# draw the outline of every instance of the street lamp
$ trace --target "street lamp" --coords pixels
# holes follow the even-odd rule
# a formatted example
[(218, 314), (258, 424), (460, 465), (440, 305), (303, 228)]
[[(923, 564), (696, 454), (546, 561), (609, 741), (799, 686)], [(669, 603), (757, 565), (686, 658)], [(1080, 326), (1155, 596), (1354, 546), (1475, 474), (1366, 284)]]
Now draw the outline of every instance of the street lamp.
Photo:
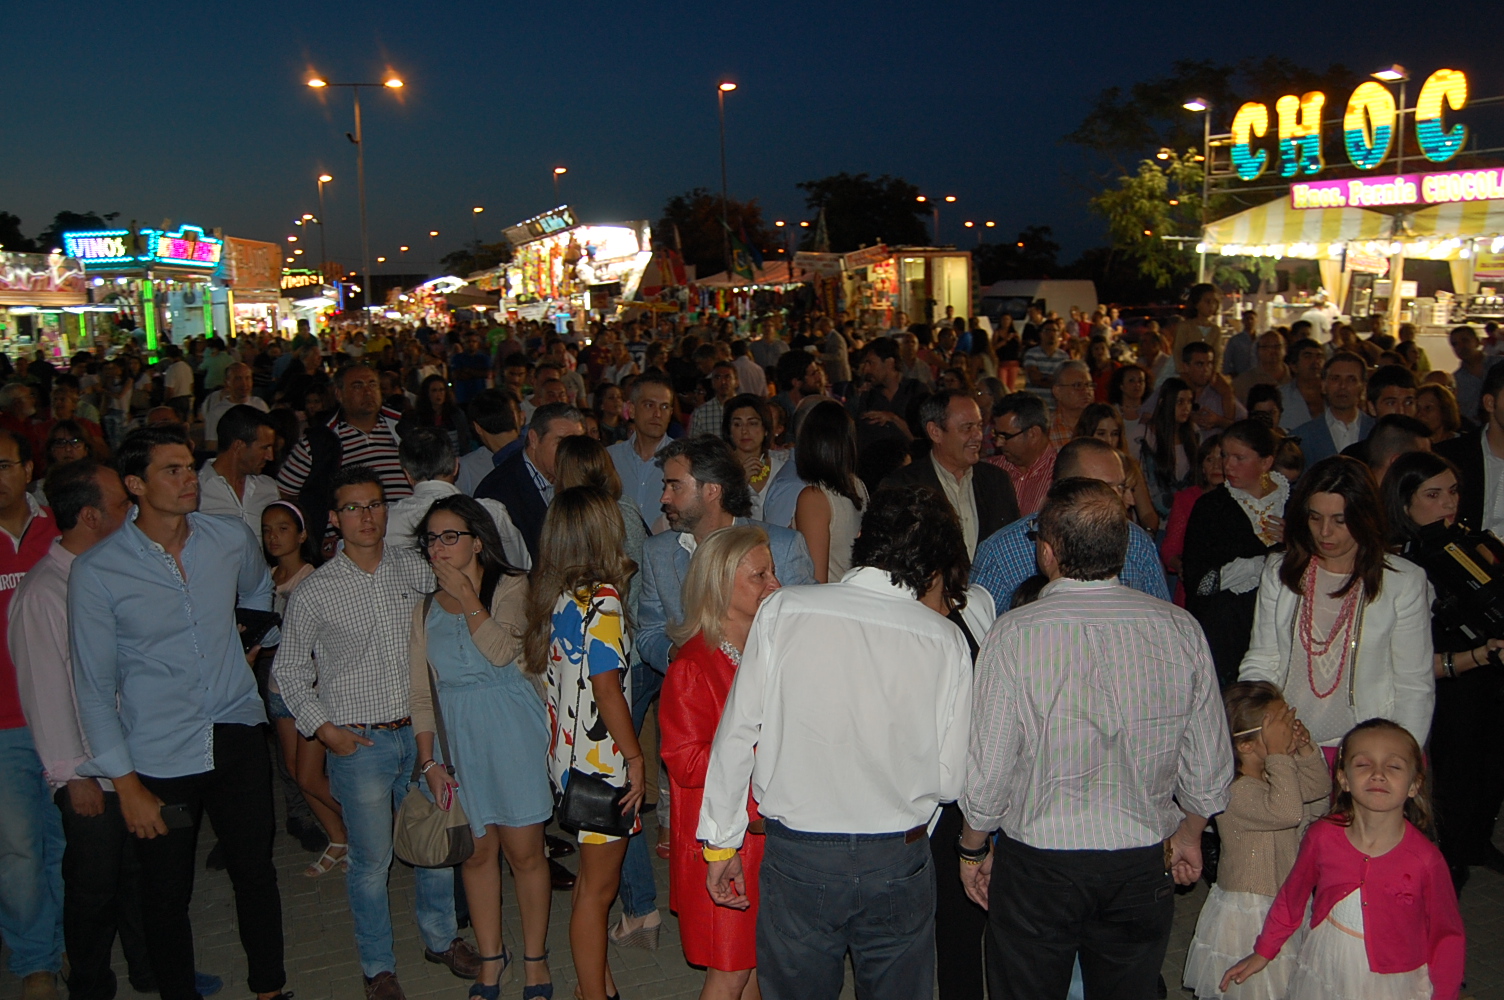
[[(1182, 103), (1186, 110), (1203, 115), (1203, 152), (1201, 160), (1202, 176), (1202, 188), (1200, 204), (1200, 210), (1203, 238), (1207, 221), (1211, 160), (1210, 144), (1211, 140), (1210, 125), (1212, 109), (1211, 103), (1206, 98), (1196, 97)], [(1205, 250), (1198, 255), (1198, 283), (1206, 281), (1207, 257)], [(1205, 244), (1204, 238), (1200, 243), (1204, 248)]]
[(561, 176), (567, 173), (567, 168), (562, 166), (556, 166), (552, 171), (556, 205), (560, 203), (559, 200), (560, 195), (559, 188)]
[[(927, 205), (931, 208), (934, 228), (934, 245), (940, 245), (940, 225), (939, 202), (931, 201), (926, 195), (917, 195), (916, 202)], [(945, 203), (955, 203), (958, 199), (953, 195), (948, 195), (943, 198)]]
[[(370, 288), (370, 259), (364, 169), (364, 152), (360, 95), (360, 89), (382, 87), (395, 90), (403, 87), (405, 83), (394, 75), (379, 83), (332, 83), (318, 76), (312, 77), (306, 81), (309, 87), (320, 90), (330, 87), (341, 87), (350, 89), (353, 97), (355, 131), (353, 135), (347, 133), (347, 138), (357, 146), (357, 182), (361, 229), (362, 259), (364, 274), (364, 288)], [(362, 299), (368, 306), (369, 296)]]
[(472, 207), (472, 225), (474, 240), (478, 250), (480, 243), (478, 232), (478, 216), (484, 212), (484, 207), (478, 206)]
[(729, 81), (720, 81), (717, 86), (720, 145), (720, 155), (722, 198), (722, 219), (723, 227), (722, 236), (724, 265), (728, 276), (732, 266), (729, 237), (727, 168), (725, 138), (725, 95), (737, 89), (737, 84)]
[(324, 199), (324, 185), (332, 181), (332, 174), (322, 173), (317, 177), (321, 250), (321, 271), (327, 271), (327, 254), (326, 249), (325, 226), (326, 213)]

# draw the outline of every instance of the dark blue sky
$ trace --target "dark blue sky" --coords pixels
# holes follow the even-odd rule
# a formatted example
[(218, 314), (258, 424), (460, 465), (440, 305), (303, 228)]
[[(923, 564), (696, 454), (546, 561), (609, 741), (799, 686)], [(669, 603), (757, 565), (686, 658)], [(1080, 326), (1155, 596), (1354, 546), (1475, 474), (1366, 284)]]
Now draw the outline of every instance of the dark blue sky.
[(154, 226), (167, 217), (250, 238), (281, 240), (298, 214), (316, 209), (315, 175), (327, 169), (330, 255), (354, 268), (359, 260), (354, 148), (343, 137), (353, 127), (349, 92), (313, 92), (303, 82), (312, 68), (333, 80), (379, 80), (388, 65), (408, 83), (400, 95), (375, 90), (364, 97), (372, 257), (412, 245), (416, 271), (431, 261), (426, 232), (439, 229), (438, 254), (472, 238), (472, 206), (482, 205), (481, 237), (553, 205), (551, 168), (568, 166), (562, 193), (587, 222), (656, 217), (666, 197), (697, 185), (719, 187), (715, 84), (723, 75), (741, 85), (727, 100), (730, 192), (760, 199), (769, 218), (799, 218), (804, 205), (795, 183), (841, 171), (899, 174), (933, 195), (959, 197), (942, 219), (945, 240), (971, 242), (960, 221), (994, 219), (1005, 237), (1033, 223), (1052, 225), (1069, 255), (1105, 239), (1086, 207), (1078, 158), (1058, 140), (1075, 126), (1101, 88), (1163, 74), (1174, 59), (1282, 55), (1315, 67), (1338, 61), (1361, 70), (1397, 59), (1421, 75), (1444, 65), (1471, 71), (1475, 96), (1504, 92), (1497, 61), (1496, 12), (1480, 3), (1091, 3), (863, 2), (635, 4), (320, 2), (298, 4), (8, 3), (3, 38), (7, 79), (0, 121), (7, 151), (0, 172), (0, 209), (19, 214), (28, 235), (40, 231), (58, 209), (112, 211)]

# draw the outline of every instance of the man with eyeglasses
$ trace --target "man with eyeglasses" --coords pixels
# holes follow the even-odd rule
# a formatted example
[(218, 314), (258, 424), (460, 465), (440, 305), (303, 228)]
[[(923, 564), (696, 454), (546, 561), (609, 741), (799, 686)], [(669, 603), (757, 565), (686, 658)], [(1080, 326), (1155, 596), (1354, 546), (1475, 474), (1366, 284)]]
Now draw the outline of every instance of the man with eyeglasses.
[(673, 417), (674, 393), (671, 382), (664, 375), (646, 374), (633, 381), (630, 392), (632, 432), (628, 439), (610, 446), (608, 450), (623, 486), (623, 493), (636, 502), (646, 521), (651, 525), (663, 491), (663, 473), (656, 460), (659, 451), (668, 445), (668, 428)]
[(1037, 513), (1052, 480), (1057, 459), (1057, 448), (1051, 443), (1047, 430), (1049, 418), (1044, 404), (1037, 396), (1027, 392), (1016, 392), (1006, 396), (994, 403), (992, 414), (994, 437), (998, 452), (985, 460), (1006, 472), (1011, 479), (1021, 517)]
[(78, 775), (111, 779), (142, 872), (141, 908), (148, 950), (163, 1000), (198, 1000), (190, 914), (198, 828), (204, 813), (210, 817), (233, 881), (239, 934), (247, 958), (247, 985), (262, 1000), (281, 997), (285, 981), (282, 915), (272, 851), (275, 823), (263, 703), (250, 668), (261, 647), (242, 648), (235, 609), (271, 610), (274, 586), (259, 541), (241, 521), (199, 513), (199, 481), (185, 436), (177, 429), (147, 427), (126, 436), (116, 456), (122, 481), (137, 507), (122, 527), (75, 558), (69, 575), (68, 622), (79, 723), (92, 759), (75, 769)]
[[(1000, 530), (978, 546), (971, 570), (971, 582), (986, 588), (993, 597), (999, 616), (1011, 609), (1014, 593), (1020, 585), (1040, 571), (1036, 562), (1037, 514), (1030, 513)], [(1121, 455), (1107, 443), (1095, 438), (1075, 438), (1059, 451), (1053, 467), (1053, 483), (1076, 476), (1107, 483), (1126, 504), (1130, 494)], [(1124, 585), (1168, 602), (1170, 595), (1152, 537), (1143, 529), (1130, 521), (1128, 548), (1120, 579)]]
[[(334, 476), (331, 524), (343, 537), (344, 548), (294, 590), (284, 616), (283, 637), (273, 668), (277, 683), (301, 733), (319, 739), (329, 749), (328, 770), (331, 791), (341, 804), (349, 836), (347, 890), (367, 1000), (404, 1000), (398, 980), (387, 885), (391, 865), (394, 810), (406, 795), (417, 755), (411, 724), (408, 637), (413, 607), (436, 586), (430, 568), (413, 545), (386, 545), (388, 509), (381, 477), (369, 467), (355, 465), (343, 468)], [(453, 868), (416, 869), (415, 910), (427, 960), (444, 964), (459, 978), (473, 978), (479, 969), (478, 953), (456, 934)]]
[(1062, 447), (1075, 436), (1075, 429), (1083, 410), (1095, 400), (1095, 386), (1088, 367), (1082, 361), (1068, 361), (1058, 369), (1051, 391), (1054, 402), (1054, 414), (1049, 431), (1049, 443), (1056, 449)]

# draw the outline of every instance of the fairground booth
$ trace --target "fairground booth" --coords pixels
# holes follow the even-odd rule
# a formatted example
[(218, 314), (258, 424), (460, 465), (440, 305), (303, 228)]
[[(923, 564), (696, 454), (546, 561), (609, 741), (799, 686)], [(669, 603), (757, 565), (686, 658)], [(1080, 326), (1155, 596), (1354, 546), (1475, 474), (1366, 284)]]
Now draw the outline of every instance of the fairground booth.
[(58, 254), (32, 254), (0, 252), (0, 350), (13, 355), (23, 352), (28, 354), (40, 348), (53, 357), (64, 356), (87, 344), (87, 314), (97, 308), (89, 304), (86, 273), (78, 260)]
[(173, 231), (143, 229), (133, 232), (129, 229), (71, 232), (63, 234), (65, 254), (79, 261), (88, 276), (93, 303), (111, 306), (110, 312), (117, 317), (116, 325), (142, 331), (146, 350), (155, 352), (168, 333), (178, 342), (190, 336), (215, 334), (214, 311), (210, 306), (210, 282), (223, 261), (225, 241), (196, 226), (184, 225)]
[[(1326, 93), (1281, 95), (1273, 107), (1252, 101), (1237, 108), (1227, 134), (1206, 136), (1211, 203), (1242, 202), (1253, 206), (1205, 225), (1198, 248), (1205, 274), (1208, 257), (1265, 257), (1318, 269), (1321, 288), (1358, 329), (1370, 329), (1376, 316), (1386, 316), (1392, 329), (1403, 322), (1415, 323), (1422, 337), (1442, 337), (1449, 325), (1504, 318), (1504, 151), (1487, 143), (1504, 139), (1504, 97), (1474, 97), (1465, 71), (1441, 68), (1415, 82), (1403, 65), (1379, 69), (1349, 94), (1340, 117), (1331, 117)], [(1289, 322), (1307, 307), (1305, 288), (1290, 296), (1272, 288), (1257, 298), (1263, 326)], [(1186, 107), (1214, 114), (1203, 102), (1189, 102)]]

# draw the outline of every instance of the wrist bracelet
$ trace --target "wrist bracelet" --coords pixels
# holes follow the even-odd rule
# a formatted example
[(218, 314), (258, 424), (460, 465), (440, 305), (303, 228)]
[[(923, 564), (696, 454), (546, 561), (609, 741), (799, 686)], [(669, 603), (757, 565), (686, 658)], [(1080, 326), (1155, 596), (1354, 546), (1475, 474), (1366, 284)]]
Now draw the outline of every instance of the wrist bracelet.
[(737, 851), (733, 848), (718, 849), (707, 846), (702, 846), (702, 856), (706, 862), (718, 862), (728, 860), (736, 855)]
[(420, 775), (425, 776), (431, 768), (437, 766), (437, 761), (433, 759), (429, 759), (420, 767)]
[(1443, 655), (1443, 667), (1444, 673), (1447, 678), (1455, 679), (1456, 675), (1454, 657), (1453, 653), (1448, 652)]
[(963, 835), (958, 834), (956, 842), (956, 851), (962, 861), (969, 864), (980, 864), (991, 852), (991, 846), (990, 841), (986, 842), (979, 848), (973, 849), (965, 847), (963, 840)]

